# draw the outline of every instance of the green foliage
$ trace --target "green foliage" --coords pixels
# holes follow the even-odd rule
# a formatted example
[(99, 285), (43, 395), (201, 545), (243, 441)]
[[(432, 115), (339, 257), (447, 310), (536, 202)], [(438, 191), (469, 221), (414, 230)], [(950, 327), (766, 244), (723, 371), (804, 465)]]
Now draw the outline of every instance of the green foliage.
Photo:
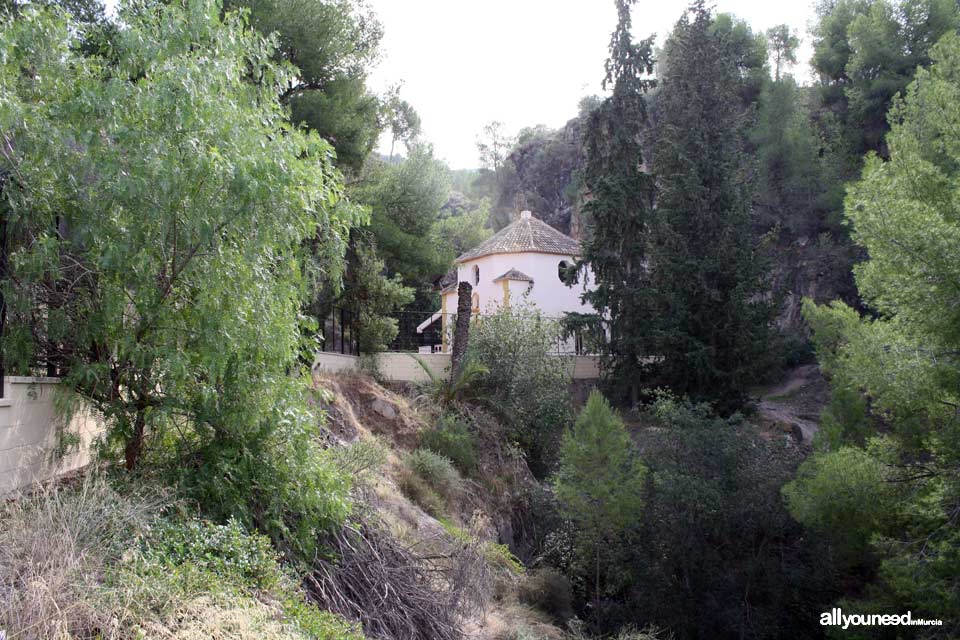
[(478, 458), (477, 449), (477, 438), (470, 428), (466, 421), (455, 415), (444, 415), (433, 429), (420, 433), (420, 446), (437, 454), (450, 459), (460, 472), (466, 475), (471, 475), (476, 472)]
[[(820, 451), (787, 494), (796, 512), (818, 526), (836, 525), (830, 534), (850, 562), (878, 573), (861, 606), (888, 612), (909, 608), (915, 615), (954, 620), (960, 611), (960, 598), (955, 587), (960, 571), (955, 552), (958, 542), (955, 523), (960, 497), (956, 471), (960, 453), (960, 419), (955, 409), (960, 401), (960, 314), (954, 302), (960, 277), (956, 257), (960, 251), (960, 212), (956, 197), (960, 164), (960, 37), (950, 32), (931, 51), (932, 67), (919, 69), (904, 98), (896, 100), (890, 114), (889, 162), (872, 155), (867, 158), (862, 180), (850, 187), (844, 208), (855, 239), (871, 257), (856, 268), (857, 285), (865, 301), (876, 311), (874, 318), (863, 319), (843, 304), (819, 307), (807, 302), (804, 312), (814, 329), (817, 353), (831, 377), (834, 398), (826, 414), (830, 451)], [(864, 504), (851, 513), (845, 495), (869, 495)], [(868, 19), (877, 21), (884, 13), (874, 7)], [(936, 632), (949, 636), (957, 630), (946, 626)], [(869, 487), (882, 479), (887, 485)]]
[(639, 522), (643, 508), (643, 485), (646, 469), (637, 457), (632, 441), (622, 421), (599, 391), (594, 390), (590, 395), (573, 428), (565, 432), (561, 444), (559, 465), (553, 484), (561, 512), (574, 526), (576, 550), (580, 577), (588, 581), (590, 592), (598, 603), (602, 595), (603, 581), (607, 576), (612, 553), (624, 544), (625, 530)]
[(397, 335), (399, 329), (397, 320), (389, 316), (414, 301), (414, 289), (404, 285), (399, 275), (386, 276), (386, 264), (378, 255), (374, 246), (368, 243), (358, 234), (350, 258), (350, 269), (347, 276), (347, 299), (353, 298), (357, 299), (359, 344), (360, 351), (365, 354), (376, 353), (387, 349)]
[(871, 151), (885, 152), (884, 137), (888, 129), (886, 115), (895, 95), (905, 90), (918, 67), (928, 67), (931, 61), (930, 49), (943, 35), (958, 27), (958, 6), (950, 0), (901, 1), (897, 0), (842, 0), (838, 2), (822, 3), (818, 8), (819, 19), (814, 28), (814, 53), (812, 65), (821, 78), (820, 93), (824, 108), (837, 115), (843, 124), (843, 134), (854, 168), (864, 153)]
[(406, 464), (412, 470), (434, 490), (445, 498), (452, 498), (460, 491), (462, 479), (454, 467), (450, 459), (426, 449), (419, 449), (407, 455)]
[(432, 149), (426, 145), (416, 145), (404, 161), (394, 164), (372, 159), (366, 164), (358, 182), (352, 185), (351, 198), (371, 208), (371, 218), (369, 230), (381, 259), (385, 262), (387, 277), (399, 276), (406, 285), (421, 289), (429, 286), (435, 276), (447, 270), (454, 256), (451, 249), (426, 242), (440, 216), (440, 209), (446, 201), (449, 187), (446, 167), (433, 156)]
[(370, 9), (357, 0), (333, 0), (321, 2), (309, 0), (225, 0), (227, 10), (243, 8), (249, 11), (249, 24), (265, 35), (276, 34), (278, 47), (272, 56), (297, 66), (298, 73), (276, 89), (284, 104), (291, 108), (290, 120), (315, 131), (335, 147), (338, 165), (358, 171), (375, 145), (381, 129), (381, 101), (365, 88), (366, 76), (376, 59), (383, 30)]
[(644, 94), (655, 85), (649, 77), (653, 70), (653, 38), (634, 43), (631, 33), (631, 0), (617, 0), (618, 24), (611, 37), (604, 86), (613, 85), (613, 94), (590, 113), (584, 133), (585, 162), (582, 182), (592, 197), (582, 208), (590, 230), (583, 241), (583, 261), (590, 265), (596, 285), (582, 297), (595, 309), (609, 339), (601, 344), (606, 375), (618, 394), (636, 399), (638, 382), (645, 376), (644, 358), (654, 352), (650, 329), (654, 316), (648, 274), (649, 235), (654, 199), (654, 179), (644, 168), (642, 134), (647, 117)]
[(784, 487), (783, 493), (792, 516), (806, 526), (825, 535), (830, 540), (841, 559), (848, 563), (862, 563), (868, 552), (871, 536), (880, 530), (884, 519), (891, 511), (892, 494), (886, 482), (890, 475), (880, 462), (861, 449), (850, 447), (843, 447), (808, 459), (799, 469), (796, 478)]
[[(118, 491), (95, 474), (84, 477), (79, 483), (59, 486), (5, 503), (0, 518), (0, 535), (5, 543), (0, 550), (0, 626), (26, 640), (74, 637), (102, 638), (108, 640), (151, 637), (160, 632), (181, 637), (217, 637), (234, 629), (264, 640), (362, 640), (362, 634), (345, 620), (306, 602), (298, 580), (279, 564), (277, 554), (264, 536), (249, 532), (233, 519), (223, 526), (199, 519), (185, 504), (172, 505), (154, 489), (124, 483)], [(170, 506), (176, 506), (180, 516), (162, 516)]]
[(773, 306), (764, 296), (768, 289), (766, 255), (753, 234), (747, 161), (742, 151), (745, 119), (738, 97), (743, 63), (725, 31), (717, 29), (702, 2), (679, 20), (665, 47), (667, 68), (658, 102), (660, 134), (656, 142), (655, 169), (660, 187), (655, 225), (656, 251), (652, 259), (659, 307), (656, 349), (647, 353), (661, 354), (660, 369), (670, 387), (697, 400), (714, 399), (725, 413), (738, 408), (744, 400), (747, 387), (762, 372)]
[(170, 566), (188, 565), (193, 569), (212, 574), (217, 578), (238, 584), (249, 584), (254, 587), (268, 589), (276, 587), (278, 582), (276, 553), (273, 549), (268, 538), (255, 534), (248, 534), (235, 518), (228, 520), (226, 524), (220, 525), (203, 520), (193, 519), (181, 522), (165, 520), (151, 530), (143, 545), (143, 559), (149, 563), (155, 563), (163, 567)]
[(821, 633), (817, 616), (827, 605), (831, 583), (830, 558), (826, 545), (794, 521), (783, 506), (779, 490), (792, 476), (802, 453), (795, 448), (763, 439), (752, 426), (716, 416), (701, 405), (663, 394), (652, 403), (644, 416), (653, 428), (639, 430), (635, 436), (645, 465), (649, 468), (644, 517), (630, 534), (630, 544), (620, 560), (620, 603), (610, 602), (605, 609), (610, 624), (655, 624), (670, 628), (677, 638), (727, 637), (758, 638), (809, 638)]
[(515, 304), (500, 309), (472, 325), (467, 358), (468, 366), (482, 366), (487, 372), (479, 379), (479, 386), (491, 407), (501, 416), (509, 430), (509, 435), (523, 450), (534, 473), (544, 475), (552, 462), (560, 432), (572, 421), (572, 409), (567, 388), (571, 378), (562, 359), (550, 354), (555, 348), (559, 328), (556, 322), (545, 320), (536, 309)]
[[(490, 204), (489, 199), (483, 199), (471, 209), (462, 211), (456, 211), (451, 215), (442, 218), (435, 223), (432, 233), (439, 243), (448, 246), (452, 249), (452, 253), (458, 256), (477, 246), (488, 239), (494, 233), (487, 225), (490, 218)], [(445, 207), (450, 205), (449, 199)]]
[[(333, 248), (355, 218), (333, 207), (342, 186), (326, 159), (330, 147), (318, 138), (288, 128), (272, 90), (290, 71), (265, 62), (270, 47), (243, 31), (238, 18), (228, 14), (221, 23), (214, 3), (194, 2), (188, 8), (129, 9), (117, 45), (118, 67), (107, 69), (96, 59), (76, 57), (69, 49), (69, 24), (34, 13), (3, 30), (4, 63), (0, 76), (7, 99), (2, 128), (16, 141), (17, 153), (4, 155), (3, 164), (18, 180), (5, 191), (13, 240), (9, 281), (11, 342), (22, 342), (11, 351), (59, 362), (67, 371), (67, 381), (91, 399), (113, 424), (112, 439), (135, 444), (143, 429), (164, 433), (183, 417), (200, 433), (258, 419), (264, 414), (251, 389), (269, 388), (297, 350), (297, 313), (301, 282), (297, 251), (302, 237), (323, 228)], [(260, 86), (243, 81), (251, 66), (264, 79)], [(25, 63), (38, 70), (29, 80), (20, 73)], [(46, 338), (23, 346), (30, 333)], [(128, 465), (135, 465), (137, 451), (128, 449)]]
[(223, 430), (201, 443), (182, 443), (176, 448), (158, 454), (158, 460), (186, 493), (197, 501), (211, 517), (220, 520), (235, 516), (247, 527), (255, 527), (270, 537), (282, 552), (296, 559), (313, 558), (321, 534), (340, 525), (350, 513), (350, 476), (342, 472), (329, 450), (324, 450), (316, 436), (318, 416), (305, 408), (305, 391), (298, 383), (289, 382), (281, 394), (274, 395), (275, 407), (257, 428), (246, 431)]

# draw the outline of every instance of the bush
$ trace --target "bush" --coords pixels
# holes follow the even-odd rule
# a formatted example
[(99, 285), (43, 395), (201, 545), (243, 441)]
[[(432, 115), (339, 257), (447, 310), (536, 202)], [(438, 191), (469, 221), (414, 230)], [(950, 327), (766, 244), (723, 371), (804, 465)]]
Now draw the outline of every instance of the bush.
[(400, 474), (398, 481), (398, 487), (403, 494), (429, 514), (438, 518), (445, 513), (445, 500), (434, 490), (412, 469), (406, 468)]
[(570, 581), (557, 570), (550, 567), (543, 567), (535, 571), (524, 581), (520, 585), (518, 591), (518, 598), (521, 603), (531, 606), (551, 616), (556, 622), (563, 623), (573, 617), (573, 593)]
[(456, 417), (445, 415), (434, 429), (422, 432), (420, 438), (420, 446), (425, 449), (450, 459), (460, 472), (466, 475), (471, 475), (476, 471), (477, 463), (477, 439), (466, 423)]
[(410, 468), (435, 491), (445, 498), (452, 498), (459, 492), (462, 482), (460, 475), (453, 466), (450, 459), (426, 449), (418, 449), (407, 456), (407, 463)]
[(89, 478), (77, 487), (59, 487), (0, 505), (0, 629), (21, 640), (46, 640), (50, 638), (97, 638), (109, 640), (150, 637), (255, 637), (267, 640), (362, 640), (362, 636), (341, 618), (308, 603), (296, 580), (283, 573), (265, 536), (247, 533), (236, 521), (221, 526), (195, 519), (176, 521), (160, 516), (168, 502), (152, 493), (118, 493), (101, 479)]
[(316, 437), (317, 414), (307, 408), (303, 381), (290, 378), (276, 383), (262, 394), (272, 400), (273, 407), (257, 426), (241, 423), (225, 426), (196, 448), (181, 446), (163, 451), (159, 463), (189, 498), (196, 500), (205, 516), (221, 523), (235, 517), (246, 529), (257, 529), (269, 537), (280, 551), (292, 558), (312, 558), (316, 550), (316, 540), (321, 533), (340, 527), (350, 511), (350, 476), (337, 467), (333, 453), (322, 448)]
[(225, 526), (198, 519), (185, 521), (161, 521), (150, 533), (144, 542), (143, 559), (148, 563), (154, 563), (164, 567), (187, 565), (235, 584), (267, 589), (277, 586), (277, 555), (266, 536), (247, 533), (237, 521), (232, 518)]
[(536, 309), (518, 305), (503, 308), (472, 326), (468, 354), (469, 362), (485, 367), (487, 372), (483, 377), (483, 385), (488, 401), (510, 428), (510, 436), (523, 448), (532, 471), (540, 477), (545, 476), (553, 462), (560, 434), (573, 420), (573, 411), (568, 391), (570, 377), (562, 359), (555, 356), (557, 340), (561, 330), (557, 322), (545, 319)]

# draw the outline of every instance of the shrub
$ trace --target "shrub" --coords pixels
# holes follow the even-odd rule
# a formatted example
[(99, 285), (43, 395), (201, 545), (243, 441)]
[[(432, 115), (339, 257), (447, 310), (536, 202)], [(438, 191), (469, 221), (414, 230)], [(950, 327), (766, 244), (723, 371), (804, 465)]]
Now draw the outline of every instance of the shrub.
[(97, 638), (111, 640), (151, 637), (255, 637), (270, 640), (304, 640), (308, 637), (329, 640), (362, 640), (362, 636), (344, 620), (307, 602), (297, 580), (283, 573), (265, 536), (247, 533), (235, 520), (222, 526), (196, 519), (170, 520), (160, 515), (167, 502), (153, 493), (119, 493), (99, 478), (87, 478), (78, 487), (59, 487), (0, 505), (0, 629), (21, 640), (46, 640), (50, 638)]
[(445, 415), (434, 429), (422, 432), (420, 438), (421, 447), (450, 459), (460, 472), (466, 475), (470, 475), (476, 471), (477, 463), (477, 438), (465, 422), (456, 417)]
[(247, 529), (257, 529), (269, 537), (278, 549), (292, 558), (313, 558), (318, 536), (341, 525), (350, 511), (350, 476), (338, 468), (330, 451), (322, 448), (316, 437), (317, 415), (308, 409), (304, 397), (306, 389), (302, 381), (290, 378), (276, 383), (262, 393), (273, 401), (273, 407), (259, 425), (228, 425), (218, 430), (204, 443), (194, 448), (184, 444), (164, 451), (159, 463), (186, 494), (198, 503), (206, 516), (215, 521), (226, 522), (233, 516)]
[(231, 519), (226, 525), (220, 525), (197, 519), (184, 521), (161, 521), (150, 533), (144, 542), (143, 559), (148, 563), (154, 563), (164, 568), (186, 565), (239, 585), (268, 589), (277, 586), (277, 556), (267, 537), (253, 533), (247, 533), (235, 519)]
[(468, 355), (469, 361), (485, 367), (487, 372), (483, 377), (483, 385), (488, 401), (510, 428), (510, 436), (523, 448), (533, 472), (542, 478), (552, 464), (560, 433), (572, 422), (573, 411), (568, 392), (570, 377), (562, 359), (555, 356), (560, 327), (557, 322), (545, 319), (536, 309), (518, 305), (503, 308), (472, 326)]
[(412, 469), (407, 468), (402, 470), (398, 479), (398, 487), (402, 493), (429, 514), (435, 517), (441, 517), (445, 511), (445, 500), (433, 489)]
[(460, 476), (449, 459), (432, 451), (424, 449), (418, 449), (407, 456), (407, 464), (414, 472), (434, 490), (445, 498), (452, 498), (459, 492), (462, 481)]
[(570, 582), (565, 576), (555, 569), (550, 567), (542, 567), (531, 573), (529, 577), (520, 584), (518, 591), (518, 598), (521, 603), (531, 606), (551, 616), (555, 621), (563, 623), (574, 616), (573, 603), (573, 592)]

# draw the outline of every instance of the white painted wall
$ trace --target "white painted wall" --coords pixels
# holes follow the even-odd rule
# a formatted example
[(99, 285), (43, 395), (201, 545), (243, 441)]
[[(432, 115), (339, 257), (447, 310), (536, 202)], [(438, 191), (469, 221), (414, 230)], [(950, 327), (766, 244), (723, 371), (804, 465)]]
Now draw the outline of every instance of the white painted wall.
[[(593, 313), (592, 305), (581, 303), (580, 297), (585, 290), (591, 286), (592, 273), (581, 273), (580, 282), (570, 288), (559, 279), (558, 272), (561, 261), (574, 262), (575, 257), (542, 253), (524, 252), (522, 253), (496, 254), (485, 256), (458, 264), (458, 282), (468, 281), (480, 297), (480, 314), (494, 313), (503, 303), (503, 284), (493, 280), (511, 269), (516, 269), (534, 279), (532, 286), (527, 282), (513, 281), (509, 283), (512, 303), (524, 299), (541, 310), (546, 317), (559, 318), (568, 312)], [(446, 294), (448, 313), (455, 313), (458, 293), (454, 290)], [(474, 266), (479, 268), (479, 283), (475, 281)]]
[[(66, 423), (58, 417), (55, 408), (55, 395), (60, 392), (57, 379), (47, 378), (4, 377), (4, 397), (0, 399), (0, 494), (48, 480), (83, 467), (90, 463), (93, 443), (104, 433), (104, 425), (89, 411), (80, 411)], [(67, 432), (78, 435), (80, 440), (79, 446), (69, 449), (62, 458), (57, 455), (61, 428)]]

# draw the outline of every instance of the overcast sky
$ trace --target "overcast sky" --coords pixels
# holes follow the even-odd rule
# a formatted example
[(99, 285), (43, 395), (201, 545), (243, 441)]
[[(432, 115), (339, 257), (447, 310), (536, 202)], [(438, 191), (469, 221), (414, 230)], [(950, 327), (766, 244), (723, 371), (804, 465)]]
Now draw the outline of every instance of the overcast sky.
[[(454, 168), (478, 167), (475, 138), (485, 124), (495, 119), (504, 122), (509, 133), (536, 124), (559, 127), (576, 114), (578, 101), (585, 95), (599, 94), (609, 37), (617, 19), (613, 0), (368, 0), (383, 24), (382, 59), (370, 78), (370, 87), (378, 93), (402, 80), (401, 96), (413, 105), (422, 118), (424, 137), (434, 144), (437, 155)], [(808, 25), (814, 14), (812, 0), (715, 0), (716, 11), (732, 13), (748, 21), (757, 32), (784, 22), (797, 29), (802, 39), (796, 76), (805, 79), (811, 51)], [(633, 35), (638, 39), (656, 32), (658, 45), (688, 5), (688, 0), (639, 0), (634, 9)], [(389, 140), (384, 140), (383, 149), (389, 150)]]
[[(559, 127), (576, 114), (578, 101), (587, 94), (599, 94), (610, 34), (617, 20), (613, 0), (486, 0), (482, 2), (458, 0), (370, 0), (384, 27), (383, 58), (370, 81), (377, 91), (402, 80), (401, 94), (421, 115), (425, 138), (434, 144), (437, 154), (456, 169), (478, 166), (475, 139), (482, 127), (493, 119), (503, 121), (510, 133), (535, 124)], [(814, 14), (811, 0), (716, 0), (716, 11), (732, 13), (748, 21), (757, 31), (785, 22), (798, 30), (803, 42), (795, 74), (805, 79), (810, 55), (808, 24)], [(688, 4), (687, 0), (640, 0), (634, 8), (633, 36), (639, 39), (656, 32), (659, 44)]]

